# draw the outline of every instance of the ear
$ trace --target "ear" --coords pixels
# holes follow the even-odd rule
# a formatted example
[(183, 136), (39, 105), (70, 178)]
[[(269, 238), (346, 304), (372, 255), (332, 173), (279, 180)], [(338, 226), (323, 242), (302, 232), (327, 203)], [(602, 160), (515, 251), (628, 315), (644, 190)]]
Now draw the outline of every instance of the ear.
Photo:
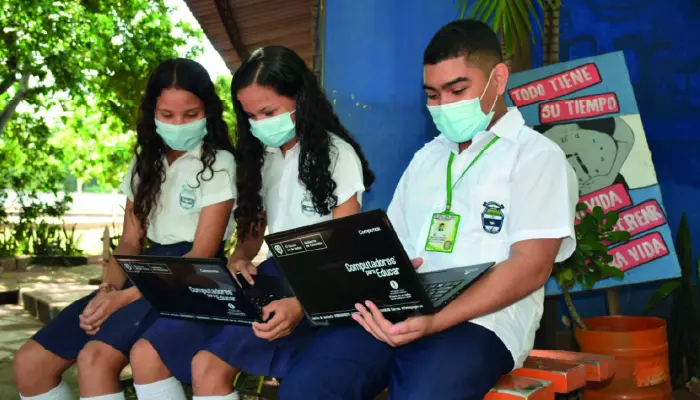
[(509, 76), (509, 71), (507, 66), (503, 63), (499, 63), (494, 67), (493, 71), (493, 75), (492, 79), (496, 85), (497, 89), (497, 93), (499, 96), (505, 93)]

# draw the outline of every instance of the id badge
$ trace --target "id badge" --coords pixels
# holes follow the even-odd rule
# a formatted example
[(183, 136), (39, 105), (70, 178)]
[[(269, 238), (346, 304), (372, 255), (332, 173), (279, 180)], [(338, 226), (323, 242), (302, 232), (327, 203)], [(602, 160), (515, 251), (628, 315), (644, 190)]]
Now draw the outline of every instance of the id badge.
[(448, 211), (443, 211), (443, 212), (433, 214), (426, 243), (425, 250), (427, 251), (434, 252), (453, 253), (455, 242), (457, 235), (460, 220), (461, 216)]

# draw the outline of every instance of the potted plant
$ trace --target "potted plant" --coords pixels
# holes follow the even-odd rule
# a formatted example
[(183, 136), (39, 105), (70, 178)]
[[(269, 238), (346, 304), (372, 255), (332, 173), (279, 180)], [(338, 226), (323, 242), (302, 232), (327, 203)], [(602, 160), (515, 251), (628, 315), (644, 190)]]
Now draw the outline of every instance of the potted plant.
[[(644, 313), (647, 314), (662, 303), (667, 298), (671, 299), (671, 306), (668, 321), (669, 353), (672, 381), (674, 387), (687, 387), (699, 396), (700, 392), (697, 384), (700, 371), (700, 294), (699, 285), (693, 282), (693, 273), (696, 266), (693, 262), (692, 245), (687, 217), (683, 213), (676, 234), (675, 247), (681, 269), (681, 278), (665, 281), (655, 292), (646, 305)], [(700, 260), (697, 265), (700, 271)]]
[(608, 246), (629, 240), (630, 236), (629, 232), (614, 229), (619, 219), (619, 213), (615, 211), (604, 212), (602, 208), (596, 207), (590, 212), (585, 204), (579, 204), (576, 209), (577, 213), (581, 218), (575, 229), (577, 244), (574, 254), (570, 258), (555, 266), (553, 273), (562, 290), (567, 307), (575, 324), (574, 333), (582, 352), (587, 353), (614, 355), (616, 362), (615, 376), (611, 380), (596, 387), (590, 387), (585, 390), (586, 399), (605, 398), (636, 398), (671, 399), (671, 389), (669, 381), (668, 352), (665, 321), (658, 318), (647, 317), (607, 316), (583, 319), (578, 313), (571, 298), (571, 291), (577, 284), (586, 290), (591, 290), (601, 280), (613, 277), (622, 278), (624, 273), (613, 265), (613, 256), (610, 255)]

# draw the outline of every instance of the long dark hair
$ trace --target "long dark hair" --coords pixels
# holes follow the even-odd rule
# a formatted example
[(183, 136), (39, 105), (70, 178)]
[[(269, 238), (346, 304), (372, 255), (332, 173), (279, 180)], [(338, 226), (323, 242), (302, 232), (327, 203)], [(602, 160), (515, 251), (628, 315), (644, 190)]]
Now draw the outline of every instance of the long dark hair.
[[(147, 231), (151, 212), (157, 207), (162, 184), (166, 178), (164, 161), (168, 148), (156, 131), (155, 122), (155, 112), (157, 100), (163, 90), (172, 88), (188, 91), (203, 101), (207, 122), (207, 134), (203, 140), (201, 160), (204, 168), (197, 174), (197, 182), (212, 180), (214, 172), (212, 166), (216, 159), (216, 150), (223, 150), (234, 153), (227, 126), (222, 117), (223, 105), (207, 72), (199, 63), (186, 59), (178, 58), (168, 60), (160, 64), (150, 75), (140, 107), (137, 125), (137, 142), (134, 149), (136, 160), (130, 184), (134, 195), (134, 214), (139, 219), (144, 235)], [(208, 174), (204, 175), (205, 170), (209, 170)]]
[(361, 162), (365, 187), (368, 192), (375, 178), (359, 145), (342, 125), (312, 72), (294, 51), (280, 46), (269, 46), (255, 51), (239, 68), (234, 74), (231, 87), (234, 109), (236, 113), (238, 142), (236, 155), (238, 196), (235, 217), (238, 227), (237, 238), (242, 241), (250, 234), (257, 234), (263, 208), (261, 195), (262, 181), (261, 172), (264, 160), (264, 148), (262, 143), (251, 134), (249, 120), (236, 96), (240, 90), (254, 84), (271, 88), (278, 94), (296, 100), (296, 137), (300, 144), (299, 178), (311, 195), (315, 210), (319, 215), (329, 215), (337, 204), (338, 200), (334, 193), (337, 186), (331, 175), (331, 141), (328, 132), (333, 133), (353, 147)]

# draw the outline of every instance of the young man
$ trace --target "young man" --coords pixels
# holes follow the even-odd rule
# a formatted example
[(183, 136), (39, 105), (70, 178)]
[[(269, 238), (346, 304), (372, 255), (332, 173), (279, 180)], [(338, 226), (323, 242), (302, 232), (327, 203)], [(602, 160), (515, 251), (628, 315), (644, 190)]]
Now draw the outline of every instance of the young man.
[(420, 273), (492, 261), (499, 262), (493, 270), (437, 314), (410, 318), (395, 325), (386, 320), (373, 303), (358, 304), (355, 319), (361, 326), (333, 327), (321, 331), (285, 378), (279, 399), (371, 399), (388, 386), (390, 399), (482, 399), (502, 375), (521, 365), (530, 352), (543, 310), (544, 286), (555, 261), (562, 261), (572, 254), (575, 246), (574, 211), (578, 196), (576, 177), (560, 147), (525, 125), (518, 109), (507, 110), (504, 98), (509, 72), (502, 60), (498, 38), (485, 24), (467, 19), (450, 23), (438, 31), (424, 52), (424, 83), (430, 113), (441, 135), (425, 146), (414, 157), (400, 181), (388, 214), (403, 244)]

